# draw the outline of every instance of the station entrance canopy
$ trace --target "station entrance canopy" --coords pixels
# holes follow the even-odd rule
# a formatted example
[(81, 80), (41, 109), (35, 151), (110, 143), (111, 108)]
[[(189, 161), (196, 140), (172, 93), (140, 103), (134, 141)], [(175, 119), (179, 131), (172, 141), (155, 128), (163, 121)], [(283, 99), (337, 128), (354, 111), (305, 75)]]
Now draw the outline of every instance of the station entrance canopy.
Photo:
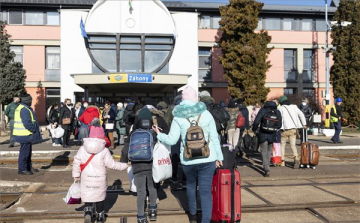
[(188, 80), (191, 75), (189, 74), (169, 74), (147, 73), (106, 73), (104, 74), (72, 74), (75, 84), (76, 84), (84, 89), (85, 97), (90, 94), (94, 94), (99, 95), (103, 93), (115, 95), (121, 95), (146, 94), (163, 94), (169, 95), (175, 92), (184, 85), (188, 84)]

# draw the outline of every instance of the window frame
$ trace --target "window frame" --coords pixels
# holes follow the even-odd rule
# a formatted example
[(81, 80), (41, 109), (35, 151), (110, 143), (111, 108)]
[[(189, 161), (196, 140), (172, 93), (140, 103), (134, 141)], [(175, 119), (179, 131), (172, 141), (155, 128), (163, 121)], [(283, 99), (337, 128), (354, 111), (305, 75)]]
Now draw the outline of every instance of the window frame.
[[(201, 71), (209, 71), (210, 73), (210, 78), (208, 80), (203, 78), (202, 77), (201, 81), (199, 77), (199, 81), (204, 82), (211, 82), (212, 80), (212, 52), (213, 54), (212, 49), (213, 51), (212, 47), (203, 47), (199, 46), (198, 49), (198, 54), (199, 60), (200, 62), (200, 57), (209, 58), (210, 64), (208, 68), (206, 68), (200, 67), (200, 63), (199, 62), (198, 69), (198, 77), (201, 69)], [(204, 49), (209, 49), (210, 54), (199, 54), (199, 52), (201, 48)]]
[[(263, 30), (265, 26), (265, 30), (274, 31), (281, 31), (282, 29), (282, 18), (278, 17), (264, 17), (263, 20)], [(267, 19), (278, 19), (279, 21), (279, 28), (277, 29), (270, 29), (267, 27), (267, 23), (265, 23), (269, 20)]]
[[(293, 83), (297, 82), (298, 76), (298, 72), (297, 55), (297, 49), (290, 48), (288, 49), (284, 49), (284, 81), (288, 83)], [(293, 61), (292, 68), (290, 69), (286, 69), (285, 62), (286, 64), (286, 58), (292, 58), (292, 63)], [(295, 72), (295, 76), (294, 80), (290, 79), (289, 80), (288, 74), (291, 72)], [(286, 55), (285, 51), (290, 51), (290, 49), (293, 53), (293, 56), (290, 57)]]
[[(61, 68), (61, 50), (60, 46), (45, 46), (45, 69), (48, 70), (60, 70)], [(59, 55), (59, 68), (48, 68), (48, 55)], [(48, 53), (47, 50), (49, 47), (57, 47), (59, 48), (59, 52), (58, 54), (56, 53)]]
[[(21, 57), (22, 61), (20, 62), (24, 67), (24, 46), (22, 45), (10, 45), (10, 50), (10, 51), (15, 53), (15, 55), (14, 59), (13, 57), (14, 61), (14, 62), (18, 62), (19, 61), (15, 61), (15, 57), (17, 57), (15, 56), (21, 55)], [(20, 54), (18, 54), (16, 53), (12, 50), (11, 51), (11, 47), (21, 47), (22, 51)]]
[[(24, 18), (24, 25), (29, 26), (42, 26), (46, 25), (46, 11), (42, 10), (25, 10), (24, 13), (25, 17)], [(28, 24), (27, 21), (27, 16), (28, 12), (38, 12), (42, 14), (42, 23), (40, 24)]]
[[(60, 26), (61, 17), (60, 19), (60, 17), (61, 15), (59, 11), (45, 11), (44, 14), (45, 14), (44, 19), (44, 25), (47, 26)], [(59, 16), (59, 20), (57, 25), (49, 24), (48, 23), (48, 13), (50, 12), (57, 12)]]
[[(315, 74), (316, 76), (315, 69), (315, 50), (313, 49), (304, 49), (303, 52), (303, 74), (305, 70), (306, 71), (309, 71), (311, 75), (311, 76), (310, 80), (304, 80), (304, 75), (302, 81), (306, 83), (314, 83), (315, 81)], [(310, 69), (305, 69), (304, 63), (305, 65), (305, 59), (307, 59), (310, 58), (311, 60), (311, 64)], [(305, 51), (311, 51), (311, 56), (309, 57), (305, 57)]]
[[(116, 72), (120, 72), (120, 60), (121, 62), (120, 50), (132, 50), (141, 51), (141, 73), (157, 73), (165, 67), (169, 61), (173, 53), (174, 47), (176, 40), (173, 35), (169, 34), (150, 34), (140, 33), (142, 34), (136, 33), (87, 33), (88, 36), (90, 36), (90, 39), (84, 38), (85, 44), (89, 55), (94, 65), (104, 73), (111, 73), (101, 65), (99, 63), (92, 54), (91, 50), (109, 50), (105, 48), (92, 48), (88, 45), (91, 43), (103, 43), (114, 44), (115, 42), (116, 48)], [(145, 71), (145, 51), (167, 51), (169, 52), (167, 56), (161, 65), (156, 69), (149, 72)], [(102, 40), (96, 40), (92, 41), (91, 37), (95, 37), (93, 36), (114, 37), (116, 39), (110, 41)], [(165, 37), (169, 38), (169, 42), (154, 41), (152, 42), (145, 42), (147, 38), (163, 38)], [(146, 45), (170, 45), (170, 49), (166, 49), (156, 48), (150, 49), (146, 48)], [(137, 48), (121, 49), (121, 44), (137, 45), (141, 45), (141, 49)], [(136, 41), (126, 41), (122, 42), (121, 37), (130, 37), (140, 38), (140, 42)]]

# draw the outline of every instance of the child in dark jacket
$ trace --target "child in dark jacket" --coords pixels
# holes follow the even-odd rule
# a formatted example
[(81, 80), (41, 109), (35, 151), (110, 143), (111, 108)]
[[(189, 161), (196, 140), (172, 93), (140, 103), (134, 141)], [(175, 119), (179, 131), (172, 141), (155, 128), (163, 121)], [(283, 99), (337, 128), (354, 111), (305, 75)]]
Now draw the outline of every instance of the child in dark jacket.
[[(138, 223), (147, 223), (147, 217), (144, 210), (144, 205), (146, 197), (146, 189), (148, 189), (149, 195), (149, 200), (148, 213), (150, 221), (155, 221), (157, 216), (157, 206), (156, 202), (157, 196), (157, 191), (152, 176), (152, 161), (144, 162), (146, 161), (140, 162), (131, 161), (132, 166), (134, 175), (134, 182), (137, 188), (137, 215)], [(137, 129), (141, 129), (141, 124), (142, 120), (150, 120), (150, 128), (153, 124), (153, 118), (152, 114), (148, 108), (144, 107), (139, 113), (136, 118), (133, 126), (133, 130), (128, 138), (130, 139), (133, 132)], [(123, 148), (120, 161), (125, 163), (129, 162), (128, 155), (129, 147), (129, 139), (128, 141)], [(168, 128), (165, 122), (158, 120), (159, 127), (168, 131)], [(154, 134), (154, 142), (156, 139), (155, 132)], [(157, 117), (157, 119), (162, 119), (162, 117)]]

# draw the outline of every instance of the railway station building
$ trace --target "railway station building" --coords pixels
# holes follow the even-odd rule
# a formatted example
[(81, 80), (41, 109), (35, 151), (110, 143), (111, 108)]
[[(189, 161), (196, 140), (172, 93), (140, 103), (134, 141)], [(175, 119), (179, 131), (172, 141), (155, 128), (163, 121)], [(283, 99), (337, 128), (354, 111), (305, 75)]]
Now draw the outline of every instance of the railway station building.
[[(7, 22), (6, 30), (11, 36), (11, 49), (16, 55), (15, 60), (22, 63), (26, 72), (26, 90), (34, 97), (33, 106), (40, 122), (45, 122), (45, 109), (53, 103), (58, 103), (66, 98), (71, 98), (74, 102), (86, 100), (97, 103), (102, 103), (106, 100), (117, 102), (133, 96), (143, 99), (147, 97), (167, 98), (171, 101), (175, 93), (187, 83), (196, 89), (209, 91), (218, 103), (221, 99), (226, 101), (230, 98), (219, 57), (222, 53), (218, 42), (221, 35), (218, 22), (220, 18), (219, 7), (226, 4), (215, 2), (193, 2), (146, 0), (120, 1), (101, 0), (1, 0), (0, 19)], [(268, 58), (272, 66), (267, 72), (266, 86), (270, 88), (269, 98), (285, 95), (293, 95), (309, 97), (320, 106), (325, 96), (325, 40), (326, 34), (325, 7), (310, 6), (265, 5), (259, 16), (258, 30), (263, 29), (267, 30), (272, 39), (268, 47), (274, 47)], [(338, 1), (333, 1), (328, 9), (330, 20), (336, 9)]]

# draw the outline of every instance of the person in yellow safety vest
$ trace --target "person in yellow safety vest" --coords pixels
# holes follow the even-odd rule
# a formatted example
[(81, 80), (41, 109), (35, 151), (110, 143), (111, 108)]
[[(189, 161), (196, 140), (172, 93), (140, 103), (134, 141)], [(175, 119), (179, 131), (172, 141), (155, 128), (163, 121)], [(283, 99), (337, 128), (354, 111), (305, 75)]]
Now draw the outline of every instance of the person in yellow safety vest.
[(342, 105), (342, 98), (338, 97), (336, 100), (336, 104), (332, 106), (330, 116), (330, 122), (333, 123), (335, 129), (335, 133), (331, 140), (334, 143), (342, 143), (342, 141), (340, 141), (341, 126), (342, 114), (341, 103)]
[(26, 175), (30, 175), (34, 172), (39, 172), (38, 170), (33, 168), (31, 163), (32, 143), (38, 141), (43, 140), (40, 134), (38, 122), (35, 114), (32, 108), (30, 107), (32, 103), (32, 97), (28, 94), (21, 96), (21, 101), (20, 105), (16, 108), (14, 116), (14, 129), (13, 133), (15, 142), (20, 143), (20, 150), (18, 160), (18, 174)]

